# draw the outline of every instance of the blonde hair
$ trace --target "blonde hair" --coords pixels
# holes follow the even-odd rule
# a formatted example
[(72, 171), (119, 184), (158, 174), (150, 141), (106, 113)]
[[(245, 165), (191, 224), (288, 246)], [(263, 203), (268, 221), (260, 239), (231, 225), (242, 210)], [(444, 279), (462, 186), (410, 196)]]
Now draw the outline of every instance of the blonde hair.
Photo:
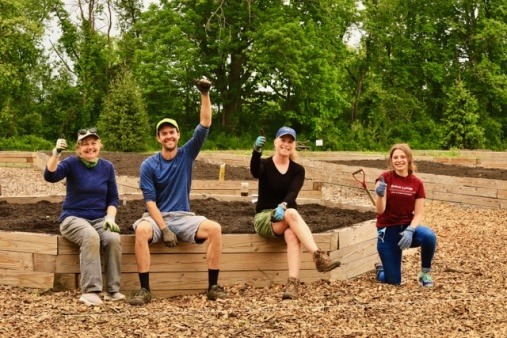
[(408, 174), (410, 174), (414, 173), (417, 169), (416, 165), (414, 164), (413, 159), (412, 151), (408, 144), (404, 143), (400, 143), (392, 146), (389, 152), (388, 164), (388, 168), (391, 170), (395, 170), (394, 169), (392, 162), (392, 158), (394, 151), (398, 149), (400, 150), (406, 155), (408, 163), (407, 168), (408, 166)]

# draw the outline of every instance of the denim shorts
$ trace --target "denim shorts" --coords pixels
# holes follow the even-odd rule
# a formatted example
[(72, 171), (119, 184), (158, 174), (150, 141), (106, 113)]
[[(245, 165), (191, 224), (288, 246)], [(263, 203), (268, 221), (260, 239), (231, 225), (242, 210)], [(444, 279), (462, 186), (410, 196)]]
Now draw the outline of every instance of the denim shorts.
[[(204, 239), (195, 240), (197, 239), (195, 237), (200, 225), (207, 218), (203, 216), (198, 216), (191, 212), (178, 211), (176, 212), (162, 212), (162, 216), (169, 229), (176, 235), (178, 239), (188, 243), (196, 243), (201, 244), (206, 240)], [(145, 212), (140, 219), (139, 219), (132, 225), (134, 231), (139, 223), (144, 220), (149, 222), (152, 226), (153, 232), (153, 237), (149, 244), (157, 243), (162, 237), (162, 232), (154, 220), (149, 214), (148, 212)]]

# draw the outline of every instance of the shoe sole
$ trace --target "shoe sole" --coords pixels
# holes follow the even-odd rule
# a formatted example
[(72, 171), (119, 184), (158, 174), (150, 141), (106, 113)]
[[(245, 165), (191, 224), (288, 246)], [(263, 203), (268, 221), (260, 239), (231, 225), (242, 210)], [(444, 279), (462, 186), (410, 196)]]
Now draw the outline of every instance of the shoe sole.
[(127, 298), (125, 296), (120, 298), (115, 298), (104, 296), (104, 301), (110, 301), (114, 302), (124, 300)]
[(94, 303), (90, 302), (87, 300), (81, 297), (79, 300), (83, 303), (88, 306), (99, 306), (103, 304), (102, 302), (98, 303)]
[(329, 268), (323, 269), (317, 269), (318, 272), (328, 272), (335, 269), (336, 268), (342, 265), (340, 261), (334, 261), (336, 262), (332, 262), (328, 267)]

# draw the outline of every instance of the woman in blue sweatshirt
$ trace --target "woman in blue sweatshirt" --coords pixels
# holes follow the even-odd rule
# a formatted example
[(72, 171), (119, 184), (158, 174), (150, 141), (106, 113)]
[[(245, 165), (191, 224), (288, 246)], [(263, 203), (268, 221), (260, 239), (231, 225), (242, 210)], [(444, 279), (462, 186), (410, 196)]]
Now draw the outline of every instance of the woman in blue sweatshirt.
[(112, 163), (104, 159), (99, 159), (99, 155), (102, 144), (95, 128), (79, 130), (77, 137), (76, 156), (70, 156), (59, 162), (62, 151), (68, 147), (65, 139), (58, 139), (45, 169), (44, 176), (46, 181), (54, 183), (66, 178), (66, 193), (60, 217), (60, 231), (63, 236), (80, 247), (80, 263), (82, 295), (79, 300), (88, 305), (93, 306), (103, 304), (99, 295), (103, 290), (101, 266), (101, 249), (103, 250), (106, 281), (104, 300), (115, 301), (125, 299), (124, 295), (120, 293), (120, 280), (122, 247), (120, 237), (120, 229), (115, 220), (119, 200), (114, 167)]

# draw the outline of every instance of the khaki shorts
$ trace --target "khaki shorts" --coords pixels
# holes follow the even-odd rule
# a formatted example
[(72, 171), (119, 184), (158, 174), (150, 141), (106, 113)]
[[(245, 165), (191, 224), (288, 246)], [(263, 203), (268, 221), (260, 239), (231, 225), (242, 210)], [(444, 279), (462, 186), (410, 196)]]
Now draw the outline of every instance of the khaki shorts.
[[(203, 216), (198, 216), (191, 212), (178, 211), (176, 212), (162, 212), (162, 216), (169, 229), (176, 235), (179, 240), (182, 240), (188, 243), (193, 243), (201, 244), (205, 242), (205, 239), (196, 239), (195, 237), (200, 225), (206, 218)], [(133, 224), (134, 231), (139, 223), (144, 220), (149, 222), (152, 226), (153, 232), (153, 237), (149, 244), (157, 243), (162, 237), (162, 232), (148, 212), (145, 212), (142, 217)]]
[(271, 220), (271, 214), (273, 210), (271, 209), (263, 210), (255, 215), (253, 224), (255, 232), (262, 237), (269, 238), (278, 238), (283, 236), (281, 235), (276, 235), (273, 231)]

